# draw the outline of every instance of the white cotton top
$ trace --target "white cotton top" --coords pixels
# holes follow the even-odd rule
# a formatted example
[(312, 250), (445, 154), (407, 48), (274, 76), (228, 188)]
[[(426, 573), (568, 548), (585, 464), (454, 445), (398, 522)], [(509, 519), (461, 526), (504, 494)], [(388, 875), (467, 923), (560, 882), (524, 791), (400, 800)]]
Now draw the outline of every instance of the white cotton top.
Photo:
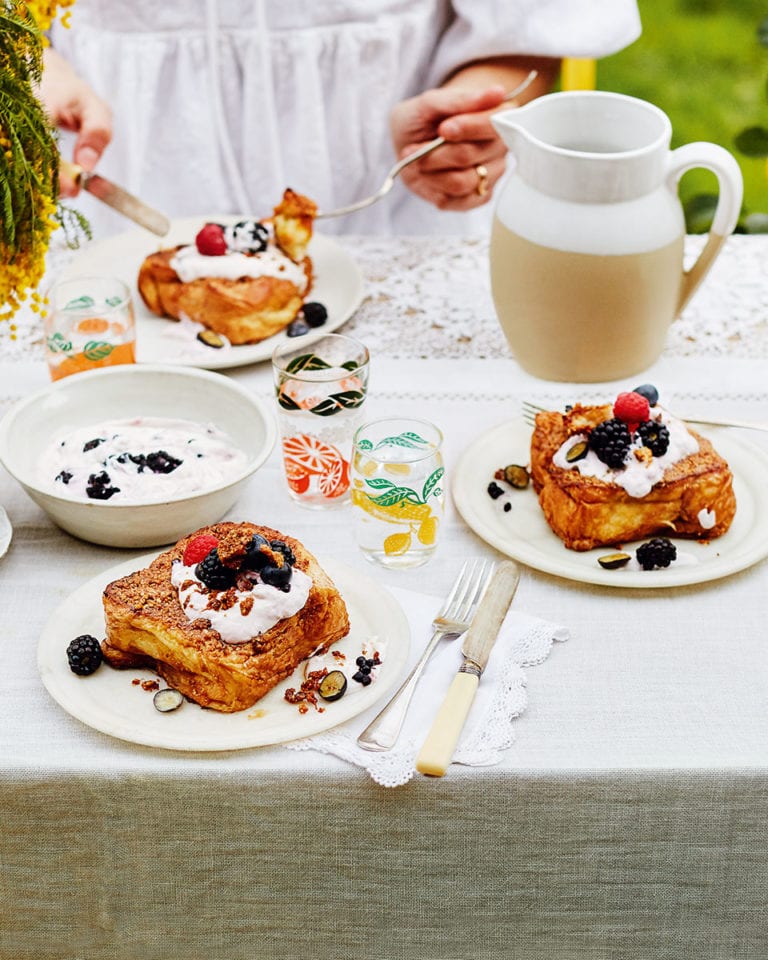
[[(262, 217), (270, 214), (286, 185), (313, 198), (326, 210), (374, 193), (395, 160), (387, 118), (394, 103), (438, 84), (463, 63), (491, 56), (522, 54), (549, 56), (600, 57), (617, 51), (639, 36), (640, 22), (635, 0), (394, 0), (112, 0), (78, 0), (72, 9), (70, 30), (54, 26), (52, 42), (114, 110), (114, 136), (97, 169), (172, 217), (231, 213)], [(467, 213), (442, 213), (397, 183), (389, 197), (365, 211), (317, 226), (325, 233), (483, 233), (489, 228), (490, 207)], [(90, 220), (96, 237), (126, 229), (126, 220), (84, 195), (75, 202)], [(65, 156), (71, 151), (70, 138), (62, 137)]]

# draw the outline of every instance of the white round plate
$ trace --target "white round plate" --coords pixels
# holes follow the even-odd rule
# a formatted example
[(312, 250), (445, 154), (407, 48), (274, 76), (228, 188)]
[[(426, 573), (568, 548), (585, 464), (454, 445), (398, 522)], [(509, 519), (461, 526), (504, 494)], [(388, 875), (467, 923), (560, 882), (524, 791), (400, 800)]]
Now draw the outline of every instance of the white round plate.
[[(724, 429), (706, 428), (717, 450), (728, 462), (733, 473), (737, 510), (732, 526), (726, 534), (707, 543), (679, 539), (675, 541), (679, 559), (668, 568), (649, 571), (625, 568), (605, 571), (598, 563), (597, 558), (611, 551), (609, 547), (580, 552), (568, 550), (547, 524), (532, 486), (523, 491), (513, 491), (494, 501), (486, 491), (497, 469), (511, 463), (526, 464), (530, 462), (531, 428), (520, 419), (499, 424), (479, 437), (464, 453), (454, 472), (452, 492), (455, 505), (469, 526), (485, 541), (507, 555), (535, 569), (571, 580), (622, 588), (661, 588), (704, 582), (720, 578), (751, 566), (768, 555), (768, 489), (764, 480), (768, 474), (768, 454)], [(638, 542), (622, 545), (632, 555)], [(511, 510), (504, 513), (503, 502), (511, 502)]]
[[(342, 668), (348, 677), (347, 692), (338, 702), (317, 701), (325, 710), (321, 713), (311, 706), (305, 715), (283, 698), (286, 688), (300, 686), (304, 664), (249, 709), (226, 715), (185, 701), (177, 711), (162, 714), (153, 707), (153, 694), (131, 681), (158, 679), (151, 670), (115, 670), (104, 664), (90, 677), (78, 677), (70, 671), (65, 651), (71, 639), (87, 632), (100, 639), (104, 634), (102, 591), (109, 582), (148, 565), (159, 554), (153, 553), (113, 567), (76, 590), (53, 614), (44, 628), (38, 647), (38, 665), (44, 685), (55, 700), (76, 719), (108, 735), (142, 745), (182, 751), (221, 751), (275, 744), (316, 734), (351, 719), (383, 697), (398, 679), (407, 660), (410, 632), (406, 617), (394, 597), (372, 579), (337, 561), (320, 561), (345, 599), (350, 619), (350, 633), (331, 648), (347, 655)], [(372, 683), (365, 687), (351, 679), (362, 642), (374, 640), (382, 659)], [(334, 658), (326, 654), (325, 665), (338, 666)]]
[[(276, 344), (288, 338), (284, 331), (256, 344), (214, 349), (199, 343), (190, 329), (177, 322), (159, 317), (149, 311), (138, 292), (137, 281), (140, 266), (146, 256), (160, 249), (191, 242), (204, 223), (211, 219), (221, 223), (233, 223), (242, 218), (226, 216), (206, 218), (198, 217), (173, 220), (167, 237), (159, 238), (144, 230), (134, 230), (86, 245), (62, 272), (61, 279), (90, 275), (112, 275), (122, 279), (132, 291), (137, 324), (137, 360), (144, 363), (174, 363), (213, 369), (227, 369), (269, 359)], [(358, 265), (335, 240), (315, 233), (308, 249), (314, 265), (314, 280), (309, 299), (325, 304), (329, 317), (324, 325), (295, 341), (309, 343), (338, 328), (347, 321), (361, 303), (363, 295), (363, 279)]]
[(12, 538), (12, 527), (10, 521), (4, 508), (0, 507), (0, 557), (4, 556), (10, 545)]

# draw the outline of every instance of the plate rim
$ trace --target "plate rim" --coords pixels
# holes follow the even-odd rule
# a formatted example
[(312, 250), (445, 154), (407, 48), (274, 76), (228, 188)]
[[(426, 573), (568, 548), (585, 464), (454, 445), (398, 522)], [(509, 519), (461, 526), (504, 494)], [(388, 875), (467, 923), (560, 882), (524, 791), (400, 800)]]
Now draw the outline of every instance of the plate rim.
[[(521, 494), (536, 498), (536, 508), (543, 526), (551, 535), (553, 548), (560, 545), (565, 563), (558, 563), (553, 549), (552, 559), (528, 541), (517, 542), (496, 532), (489, 524), (479, 504), (496, 504), (488, 496), (486, 488), (493, 476), (486, 463), (488, 450), (497, 439), (513, 436), (520, 443), (522, 433), (530, 438), (531, 428), (517, 415), (493, 426), (480, 435), (462, 454), (454, 469), (451, 490), (454, 506), (470, 528), (488, 544), (508, 556), (538, 571), (578, 583), (623, 589), (668, 589), (712, 582), (747, 569), (768, 556), (768, 516), (763, 513), (763, 520), (750, 526), (735, 546), (736, 550), (729, 560), (709, 565), (699, 564), (684, 565), (674, 569), (617, 572), (603, 569), (596, 563), (584, 563), (583, 570), (577, 558), (594, 558), (596, 551), (609, 549), (599, 547), (586, 552), (569, 551), (549, 526), (539, 509), (536, 495), (532, 486)], [(764, 469), (768, 470), (768, 453), (743, 438), (727, 433), (727, 428), (711, 428), (720, 444), (724, 440), (726, 449), (720, 453), (728, 460), (728, 448), (739, 450), (739, 455), (759, 460)], [(733, 468), (734, 482), (748, 488), (753, 495), (768, 501), (768, 495)], [(476, 489), (477, 473), (481, 468), (487, 472), (486, 484)], [(496, 469), (505, 460), (504, 445), (499, 443), (495, 448), (501, 451), (496, 459)], [(729, 536), (729, 531), (721, 537), (709, 542), (707, 546), (720, 544)], [(756, 545), (750, 550), (743, 550), (744, 540)], [(696, 541), (681, 538), (681, 542), (695, 545)], [(525, 463), (530, 462), (530, 453), (526, 452)]]
[[(87, 264), (94, 253), (98, 256), (103, 249), (110, 252), (113, 247), (136, 243), (138, 247), (146, 246), (146, 255), (165, 243), (178, 230), (190, 232), (206, 222), (234, 223), (244, 218), (236, 214), (173, 218), (167, 237), (160, 238), (140, 228), (130, 229), (89, 243), (79, 251), (62, 270), (58, 279), (63, 280), (88, 275)], [(301, 342), (309, 345), (328, 333), (334, 332), (349, 320), (362, 303), (365, 292), (364, 277), (358, 263), (335, 238), (321, 233), (313, 233), (308, 252), (313, 259), (331, 257), (339, 261), (329, 272), (331, 284), (335, 283), (336, 272), (340, 270), (347, 270), (352, 292), (338, 317), (329, 318), (323, 326), (301, 337)], [(167, 363), (210, 370), (232, 369), (269, 360), (275, 346), (288, 338), (284, 330), (256, 344), (232, 345), (220, 358), (213, 354), (209, 360), (202, 358), (181, 358), (170, 356), (155, 356), (143, 358), (137, 354), (137, 363), (144, 365)], [(146, 310), (137, 288), (137, 274), (127, 279), (120, 272), (119, 268), (114, 272), (128, 283), (132, 293), (136, 314), (137, 334), (141, 327), (150, 323), (175, 322), (155, 315), (144, 315), (139, 311)]]
[[(367, 598), (371, 591), (387, 609), (390, 637), (395, 636), (396, 656), (387, 658), (394, 661), (380, 681), (368, 688), (371, 692), (337, 718), (327, 710), (322, 715), (314, 711), (310, 716), (314, 722), (311, 729), (286, 736), (271, 734), (259, 736), (257, 724), (251, 726), (255, 736), (249, 737), (239, 733), (222, 744), (220, 735), (215, 742), (187, 742), (183, 732), (159, 729), (160, 733), (149, 737), (133, 730), (120, 730), (121, 720), (112, 721), (108, 715), (103, 722), (94, 722), (93, 714), (101, 711), (97, 705), (93, 710), (83, 709), (82, 687), (79, 691), (75, 684), (97, 681), (99, 676), (80, 678), (69, 672), (61, 633), (68, 622), (68, 608), (86, 599), (93, 603), (95, 590), (100, 595), (107, 582), (142, 568), (166, 550), (156, 550), (112, 566), (92, 577), (69, 594), (49, 616), (38, 638), (36, 659), (38, 672), (47, 691), (59, 707), (80, 723), (110, 737), (139, 746), (188, 753), (221, 753), (282, 744), (323, 733), (359, 715), (381, 700), (394, 686), (406, 665), (410, 647), (410, 625), (401, 605), (391, 593), (368, 574), (334, 558), (318, 558), (319, 563), (333, 581), (349, 592), (349, 580), (362, 583), (356, 590), (355, 601), (347, 600), (348, 604), (359, 603), (362, 593)], [(182, 709), (198, 710), (215, 718), (214, 723), (226, 723), (228, 718), (233, 718), (233, 725), (259, 706), (259, 700), (253, 707), (227, 714), (204, 710), (194, 703), (186, 702)], [(158, 678), (154, 671), (136, 668), (132, 674)], [(147, 716), (155, 721), (164, 719), (161, 714)], [(128, 677), (132, 671), (114, 671)], [(53, 654), (60, 658), (54, 664)]]

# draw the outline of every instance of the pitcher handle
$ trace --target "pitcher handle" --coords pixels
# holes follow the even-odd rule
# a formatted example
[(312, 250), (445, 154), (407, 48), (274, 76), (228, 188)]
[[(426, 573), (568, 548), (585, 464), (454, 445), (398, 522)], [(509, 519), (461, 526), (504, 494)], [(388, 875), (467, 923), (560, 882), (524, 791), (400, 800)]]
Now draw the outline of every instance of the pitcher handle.
[(677, 194), (678, 183), (683, 174), (693, 168), (702, 167), (711, 171), (716, 175), (719, 187), (717, 206), (706, 244), (690, 269), (684, 271), (680, 297), (675, 316), (679, 315), (694, 293), (710, 268), (725, 241), (735, 228), (741, 208), (743, 195), (743, 179), (739, 165), (730, 152), (716, 144), (705, 142), (693, 142), (670, 152), (667, 183), (671, 190)]

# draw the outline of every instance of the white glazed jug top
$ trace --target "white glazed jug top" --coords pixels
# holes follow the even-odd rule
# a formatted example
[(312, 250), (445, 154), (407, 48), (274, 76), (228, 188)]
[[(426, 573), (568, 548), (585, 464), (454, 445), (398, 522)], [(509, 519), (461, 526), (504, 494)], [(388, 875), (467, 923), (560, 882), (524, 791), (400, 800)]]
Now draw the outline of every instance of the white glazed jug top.
[(603, 91), (571, 91), (545, 95), (521, 107), (498, 113), (490, 119), (516, 160), (515, 173), (532, 187), (550, 196), (574, 202), (609, 203), (635, 199), (651, 192), (663, 182), (671, 138), (671, 122), (660, 109), (640, 99)]

